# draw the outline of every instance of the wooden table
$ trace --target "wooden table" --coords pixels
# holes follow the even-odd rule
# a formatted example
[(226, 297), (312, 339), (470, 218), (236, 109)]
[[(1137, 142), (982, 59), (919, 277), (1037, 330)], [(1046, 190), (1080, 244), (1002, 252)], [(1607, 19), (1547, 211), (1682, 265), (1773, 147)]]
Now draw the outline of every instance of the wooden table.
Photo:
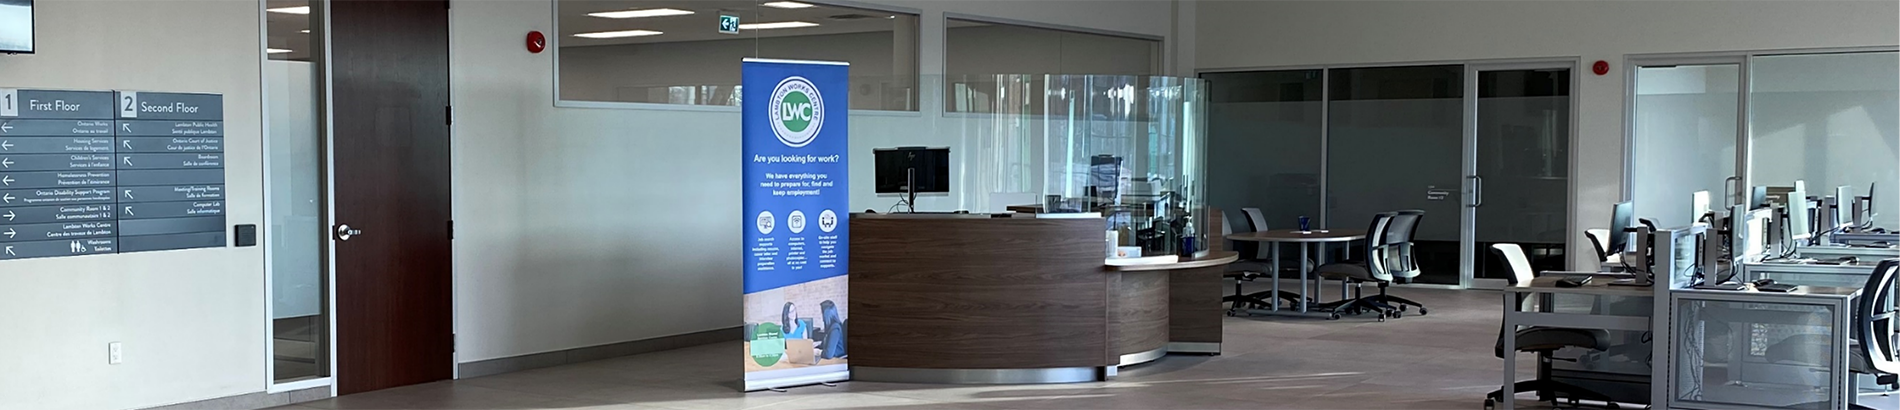
[[(1311, 253), (1310, 248), (1311, 244), (1321, 244), (1321, 251), (1318, 260), (1320, 265), (1326, 264), (1324, 248), (1330, 244), (1354, 241), (1367, 238), (1365, 230), (1341, 229), (1302, 231), (1294, 229), (1283, 229), (1228, 235), (1227, 239), (1237, 241), (1260, 242), (1271, 248), (1270, 258), (1271, 264), (1269, 269), (1273, 278), (1273, 296), (1272, 311), (1277, 312), (1281, 310), (1278, 272), (1280, 267), (1279, 243), (1297, 243), (1301, 246), (1300, 267), (1300, 285), (1303, 292), (1308, 292), (1312, 267), (1307, 258)], [(1313, 299), (1302, 294), (1299, 305), (1299, 313), (1309, 312), (1308, 301)], [(1312, 289), (1312, 295), (1317, 295), (1317, 289)]]

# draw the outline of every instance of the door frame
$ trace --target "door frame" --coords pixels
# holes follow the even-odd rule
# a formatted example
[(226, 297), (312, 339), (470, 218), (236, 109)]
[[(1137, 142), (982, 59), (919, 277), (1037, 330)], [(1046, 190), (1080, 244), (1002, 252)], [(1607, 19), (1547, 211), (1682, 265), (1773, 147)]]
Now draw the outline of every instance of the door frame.
[[(1463, 102), (1464, 106), (1462, 118), (1464, 127), (1460, 217), (1460, 244), (1461, 248), (1459, 289), (1468, 289), (1474, 286), (1477, 255), (1484, 249), (1478, 249), (1476, 239), (1477, 208), (1482, 205), (1482, 175), (1478, 175), (1479, 145), (1477, 124), (1478, 110), (1479, 73), (1486, 71), (1553, 69), (1569, 70), (1569, 107), (1566, 192), (1565, 243), (1566, 254), (1576, 251), (1579, 241), (1569, 233), (1578, 232), (1575, 215), (1577, 215), (1577, 154), (1580, 146), (1578, 94), (1581, 76), (1578, 72), (1582, 59), (1578, 57), (1565, 58), (1509, 60), (1465, 63)], [(1575, 266), (1568, 266), (1570, 258), (1566, 255), (1566, 266), (1573, 271)]]
[[(262, 209), (266, 219), (265, 228), (259, 231), (264, 257), (264, 329), (262, 341), (264, 345), (264, 381), (266, 394), (327, 387), (331, 397), (336, 395), (336, 345), (334, 251), (331, 240), (319, 241), (319, 270), (323, 275), (323, 316), (326, 377), (279, 383), (276, 379), (274, 331), (275, 313), (274, 262), (277, 245), (269, 229), (274, 209), (271, 199), (276, 187), (270, 183), (273, 161), (269, 155), (272, 144), (269, 132), (273, 119), (269, 116), (271, 101), (267, 92), (260, 92), (260, 105), (266, 114), (261, 118), (260, 149), (264, 176)], [(318, 111), (315, 123), (319, 141), (317, 172), (322, 179), (318, 184), (318, 198), (323, 201), (319, 215), (320, 230), (326, 231), (334, 217), (332, 201), (333, 175), (331, 155), (330, 56), (328, 1), (324, 0), (311, 0), (311, 15), (315, 16), (309, 37), (317, 52), (313, 54), (315, 105)], [(265, 72), (270, 61), (265, 49), (269, 47), (268, 0), (257, 0), (259, 28), (260, 73)], [(268, 90), (268, 78), (260, 74), (260, 90)]]

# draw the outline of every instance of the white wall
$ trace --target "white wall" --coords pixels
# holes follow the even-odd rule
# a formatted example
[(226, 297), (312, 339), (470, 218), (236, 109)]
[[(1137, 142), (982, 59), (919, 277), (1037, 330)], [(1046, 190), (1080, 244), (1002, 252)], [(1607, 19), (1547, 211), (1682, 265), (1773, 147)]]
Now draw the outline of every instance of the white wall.
[[(1892, 1), (1608, 1), (1554, 0), (1542, 1), (1198, 1), (1194, 55), (1199, 69), (1208, 70), (1325, 64), (1353, 64), (1551, 57), (1583, 61), (1579, 89), (1573, 91), (1579, 102), (1576, 190), (1572, 197), (1578, 205), (1570, 220), (1580, 228), (1607, 224), (1609, 205), (1621, 199), (1625, 87), (1624, 56), (1628, 54), (1788, 48), (1894, 45), (1900, 37), (1895, 21), (1900, 4)], [(1569, 247), (1579, 264), (1594, 253), (1578, 234)], [(1605, 76), (1586, 74), (1589, 61), (1607, 60), (1614, 68)]]
[[(263, 391), (266, 385), (263, 251), (260, 246), (0, 262), (0, 353), (0, 404), (3, 409), (119, 409), (148, 407)], [(39, 55), (0, 57), (0, 87), (224, 93), (226, 116), (227, 211), (229, 224), (261, 224), (262, 218), (260, 75), (259, 9), (255, 1), (39, 1), (37, 13)], [(107, 343), (124, 342), (124, 364), (107, 365)]]
[[(454, 206), (458, 229), (455, 247), (458, 361), (468, 362), (740, 326), (739, 205), (739, 116), (735, 107), (555, 108), (552, 53), (530, 54), (521, 48), (520, 35), (532, 30), (554, 32), (548, 0), (457, 1), (452, 10), (452, 90), (457, 116), (454, 126)], [(944, 73), (943, 15), (947, 12), (1167, 37), (1173, 24), (1170, 0), (1091, 2), (1084, 13), (1075, 2), (938, 0), (851, 2), (841, 5), (897, 7), (922, 14), (920, 70), (924, 75)], [(915, 132), (942, 124), (940, 88), (925, 80), (922, 113), (853, 114), (853, 164), (870, 164), (870, 146), (936, 145)], [(859, 185), (868, 193), (871, 179), (853, 166), (853, 205), (859, 206)]]

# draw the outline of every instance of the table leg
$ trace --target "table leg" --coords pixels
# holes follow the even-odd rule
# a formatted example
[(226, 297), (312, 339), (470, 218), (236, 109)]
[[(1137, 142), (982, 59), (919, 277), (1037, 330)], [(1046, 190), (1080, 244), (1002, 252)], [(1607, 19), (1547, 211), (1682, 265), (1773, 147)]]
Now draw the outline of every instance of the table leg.
[(1497, 404), (1496, 409), (1509, 410), (1514, 409), (1514, 388), (1516, 373), (1516, 341), (1514, 336), (1516, 332), (1515, 324), (1512, 319), (1519, 303), (1512, 292), (1503, 292), (1503, 308), (1502, 327), (1504, 331), (1501, 337), (1503, 356), (1503, 381), (1501, 389), (1501, 399)]
[(1299, 309), (1301, 313), (1307, 313), (1309, 308), (1308, 305), (1308, 300), (1313, 298), (1304, 295), (1313, 295), (1317, 296), (1317, 294), (1310, 291), (1309, 279), (1310, 263), (1308, 256), (1310, 252), (1309, 242), (1300, 242), (1301, 251), (1299, 256), (1300, 262), (1300, 284), (1302, 291), (1302, 297), (1299, 304)]
[(1273, 293), (1270, 295), (1272, 310), (1276, 312), (1281, 311), (1280, 282), (1280, 254), (1279, 243), (1275, 242), (1263, 242), (1262, 244), (1271, 247), (1270, 255), (1271, 264), (1268, 269), (1272, 272), (1272, 289)]

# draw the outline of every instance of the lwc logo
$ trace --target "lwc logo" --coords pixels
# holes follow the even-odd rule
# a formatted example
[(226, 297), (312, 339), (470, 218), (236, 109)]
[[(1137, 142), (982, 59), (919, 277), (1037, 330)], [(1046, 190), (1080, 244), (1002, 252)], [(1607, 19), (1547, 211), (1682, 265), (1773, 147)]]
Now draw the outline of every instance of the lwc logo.
[(824, 114), (822, 97), (811, 81), (799, 76), (792, 76), (781, 81), (774, 89), (769, 105), (773, 131), (780, 141), (790, 147), (797, 148), (805, 146), (814, 140), (823, 125)]

